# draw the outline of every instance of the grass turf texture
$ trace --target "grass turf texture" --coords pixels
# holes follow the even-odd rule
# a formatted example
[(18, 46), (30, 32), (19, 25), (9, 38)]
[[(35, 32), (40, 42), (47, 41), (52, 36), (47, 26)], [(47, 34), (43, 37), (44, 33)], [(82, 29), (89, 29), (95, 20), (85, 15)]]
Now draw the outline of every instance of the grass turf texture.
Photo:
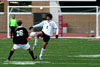
[[(51, 39), (51, 40), (48, 45), (46, 51), (44, 53), (44, 57), (42, 61), (39, 60), (39, 58), (34, 62), (38, 62), (35, 64), (28, 64), (24, 65), (24, 66), (25, 67), (34, 67), (32, 66), (37, 67), (96, 67), (100, 66), (100, 57), (96, 56), (98, 57), (82, 57), (79, 55), (100, 55), (100, 41), (87, 39), (57, 39), (59, 40), (55, 39)], [(16, 64), (4, 64), (4, 62), (7, 58), (9, 54), (9, 52), (13, 45), (12, 41), (8, 39), (0, 39), (0, 67), (22, 67), (23, 65), (19, 64), (15, 65)], [(24, 49), (20, 49), (16, 51), (15, 51), (11, 59), (11, 62), (20, 62), (18, 61), (25, 62), (33, 62), (31, 57), (28, 52), (29, 51), (22, 50)], [(35, 55), (39, 56), (41, 50), (42, 44), (42, 40), (39, 40), (38, 44), (39, 44), (35, 51), (34, 50)], [(33, 47), (34, 41), (35, 40), (29, 40), (29, 42), (31, 46), (32, 47)]]

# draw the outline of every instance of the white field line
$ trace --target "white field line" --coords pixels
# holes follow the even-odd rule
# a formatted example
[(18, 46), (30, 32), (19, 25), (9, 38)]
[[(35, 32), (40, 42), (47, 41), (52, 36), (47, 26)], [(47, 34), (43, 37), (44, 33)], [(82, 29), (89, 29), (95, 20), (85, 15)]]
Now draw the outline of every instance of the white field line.
[[(61, 63), (58, 62), (49, 62), (49, 61), (10, 61), (9, 63), (3, 63), (3, 64), (15, 64), (15, 65), (33, 65), (38, 63), (38, 64), (73, 64), (73, 65), (100, 65), (99, 63), (69, 63), (69, 62), (61, 62)], [(100, 55), (76, 55), (76, 56), (72, 56), (70, 55), (69, 57), (89, 57), (89, 58), (97, 58), (97, 57), (100, 57)], [(98, 59), (91, 59), (91, 60), (98, 60)], [(49, 59), (49, 58), (45, 58), (45, 59)], [(63, 60), (63, 59), (59, 59), (59, 60)], [(86, 60), (90, 60), (90, 59), (86, 59)], [(19, 58), (19, 59), (22, 59), (22, 58)], [(3, 58), (4, 59), (4, 58)], [(18, 59), (18, 58), (17, 58)], [(28, 59), (28, 58), (27, 58)], [(56, 60), (56, 59), (55, 59)], [(58, 59), (57, 59), (58, 60)]]
[[(71, 55), (64, 55), (65, 58), (66, 57), (91, 57), (95, 58), (96, 57), (100, 57), (100, 53), (99, 55), (73, 55), (75, 56)], [(43, 56), (47, 56), (58, 57), (62, 57), (63, 55), (45, 55)]]
[[(69, 55), (65, 54), (67, 55), (63, 55), (57, 54), (57, 55), (49, 53), (47, 54), (45, 54), (44, 57), (46, 56), (47, 58), (49, 56), (54, 57), (91, 57), (95, 58), (96, 57), (100, 57), (100, 54), (94, 55), (70, 55), (72, 54)], [(14, 54), (17, 56), (18, 55), (19, 56), (19, 54)], [(29, 54), (23, 54), (25, 56)], [(7, 54), (2, 54), (5, 55), (9, 55)], [(0, 59), (2, 59), (1, 57)], [(48, 54), (49, 54), (50, 55), (48, 55)], [(21, 58), (19, 58), (19, 59), (20, 59)], [(24, 59), (25, 59), (25, 58), (24, 57)]]
[(62, 64), (67, 64), (78, 65), (100, 65), (100, 63), (70, 63), (65, 62), (61, 63), (50, 63), (53, 64), (58, 64), (56, 65), (61, 64), (64, 65)]
[(100, 57), (100, 54), (96, 55), (80, 55), (76, 56), (78, 55), (74, 56), (68, 56), (71, 57), (85, 57), (92, 58), (96, 58)]
[(61, 64), (59, 65), (63, 64), (61, 65), (66, 64), (81, 65), (100, 65), (99, 63), (74, 63), (64, 62), (58, 63), (60, 62), (54, 62), (42, 61), (11, 61), (8, 63), (2, 63), (4, 64), (8, 64), (21, 65), (29, 65), (42, 64), (58, 64), (56, 65)]
[[(47, 56), (54, 57), (100, 57), (100, 55), (66, 55), (68, 54), (64, 55), (56, 54), (57, 55), (53, 54), (55, 55), (51, 54), (48, 54), (50, 55), (45, 54), (44, 57), (49, 57)], [(27, 56), (29, 54), (24, 54), (22, 55)], [(19, 56), (19, 54), (14, 54), (17, 56)], [(5, 55), (9, 55), (7, 54), (2, 54)], [(0, 59), (2, 59), (1, 57)], [(37, 56), (38, 56), (38, 55), (37, 54)], [(16, 58), (17, 58), (17, 57), (16, 56)], [(19, 57), (19, 59), (20, 59), (20, 58)], [(25, 58), (24, 57), (24, 59), (25, 59)]]
[(38, 63), (39, 64), (47, 64), (51, 62), (45, 61), (11, 61), (8, 63), (2, 63), (5, 64), (9, 64), (22, 65), (33, 65)]
[[(87, 61), (85, 60), (92, 61), (100, 61), (100, 59), (92, 59), (94, 58), (90, 59), (85, 58), (83, 59), (69, 59), (72, 60), (79, 60), (84, 61), (82, 60)], [(24, 58), (14, 58), (10, 61), (15, 60), (31, 60), (33, 59), (26, 58), (22, 59)], [(63, 61), (66, 60), (67, 62), (67, 58), (65, 59), (60, 59), (62, 58), (58, 59), (55, 59), (51, 58), (51, 60), (59, 61)], [(8, 58), (0, 58), (0, 60), (6, 60)], [(45, 60), (50, 60), (50, 58), (42, 58)]]
[[(70, 57), (74, 57), (72, 58), (76, 57), (78, 58), (79, 57), (83, 57), (85, 59), (77, 59), (80, 60), (100, 60), (100, 59), (92, 59), (95, 58), (99, 58), (100, 56), (100, 55), (73, 55), (75, 56), (71, 55), (63, 55), (65, 56), (59, 55), (44, 55), (44, 57), (46, 56), (57, 57), (66, 57), (66, 59)], [(12, 58), (12, 60), (17, 60), (15, 59), (22, 60), (29, 60), (29, 58), (21, 58), (23, 57), (19, 58), (20, 57), (16, 58)], [(63, 59), (59, 59), (61, 58), (57, 59), (54, 59), (60, 61), (61, 60), (65, 60)], [(6, 59), (8, 58), (0, 58), (0, 60), (3, 59), (7, 60)], [(48, 58), (43, 58), (47, 60), (50, 58)], [(93, 58), (91, 59), (86, 59), (88, 58)], [(72, 60), (74, 59), (70, 59)], [(75, 60), (76, 60), (76, 59), (75, 58)]]

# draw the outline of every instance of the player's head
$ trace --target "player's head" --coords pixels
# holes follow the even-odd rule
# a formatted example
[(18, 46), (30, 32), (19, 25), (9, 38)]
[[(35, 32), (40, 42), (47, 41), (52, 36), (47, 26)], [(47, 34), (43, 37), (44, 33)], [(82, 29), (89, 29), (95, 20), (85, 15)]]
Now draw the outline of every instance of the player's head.
[(13, 16), (12, 14), (12, 18), (15, 18), (15, 13)]
[(22, 25), (22, 21), (20, 20), (17, 21), (18, 26), (21, 26)]
[(48, 14), (46, 17), (47, 20), (51, 20), (53, 16), (51, 15), (53, 14)]

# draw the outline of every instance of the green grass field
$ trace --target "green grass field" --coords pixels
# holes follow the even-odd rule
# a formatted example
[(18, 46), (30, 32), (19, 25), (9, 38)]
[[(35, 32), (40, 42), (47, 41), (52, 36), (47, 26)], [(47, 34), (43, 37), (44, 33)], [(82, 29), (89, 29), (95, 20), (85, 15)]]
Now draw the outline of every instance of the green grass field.
[[(48, 45), (46, 51), (44, 53), (44, 58), (41, 62), (38, 57), (36, 61), (32, 61), (32, 59), (28, 52), (28, 51), (21, 49), (20, 49), (16, 51), (15, 52), (11, 59), (10, 63), (9, 64), (5, 64), (4, 61), (7, 59), (9, 52), (13, 45), (12, 41), (8, 39), (3, 39), (5, 38), (1, 39), (0, 40), (0, 67), (24, 67), (22, 66), (27, 67), (100, 67), (100, 41), (88, 39), (61, 39), (55, 40), (57, 39), (51, 39), (51, 40)], [(42, 48), (42, 40), (39, 40), (38, 46), (35, 51), (34, 50), (35, 55), (39, 56), (41, 48)], [(29, 40), (29, 42), (31, 46), (32, 49), (34, 42), (34, 41), (35, 40)]]

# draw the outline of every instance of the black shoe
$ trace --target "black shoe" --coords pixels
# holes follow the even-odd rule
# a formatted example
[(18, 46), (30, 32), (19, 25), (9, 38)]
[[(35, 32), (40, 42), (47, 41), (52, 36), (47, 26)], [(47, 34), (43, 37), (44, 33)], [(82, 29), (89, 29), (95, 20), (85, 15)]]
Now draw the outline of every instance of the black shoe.
[(33, 60), (34, 62), (36, 58), (37, 60), (37, 56), (35, 56)]

